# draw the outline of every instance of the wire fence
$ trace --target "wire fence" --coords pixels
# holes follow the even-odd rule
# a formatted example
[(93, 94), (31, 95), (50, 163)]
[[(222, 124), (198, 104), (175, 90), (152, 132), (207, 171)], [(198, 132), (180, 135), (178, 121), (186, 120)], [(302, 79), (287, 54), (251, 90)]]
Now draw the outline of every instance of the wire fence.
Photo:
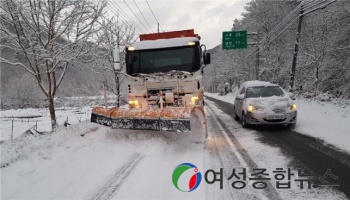
[[(51, 120), (50, 116), (47, 111), (43, 112), (41, 111), (40, 115), (36, 114), (31, 114), (20, 116), (13, 115), (1, 117), (0, 127), (1, 135), (1, 141), (6, 140), (12, 140), (17, 137), (29, 131), (33, 134), (40, 133), (48, 132), (52, 131), (51, 124)], [(59, 126), (66, 126), (79, 123), (86, 122), (90, 121), (91, 109), (79, 110), (74, 110), (70, 109), (66, 110), (59, 110), (55, 112), (61, 111), (56, 116), (56, 121)]]

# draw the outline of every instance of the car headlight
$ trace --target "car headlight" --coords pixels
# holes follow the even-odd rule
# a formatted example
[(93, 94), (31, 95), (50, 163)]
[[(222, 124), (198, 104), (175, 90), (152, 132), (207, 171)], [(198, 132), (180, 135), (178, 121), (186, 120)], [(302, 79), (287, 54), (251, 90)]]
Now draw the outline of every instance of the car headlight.
[(292, 110), (296, 110), (297, 108), (297, 106), (294, 102), (291, 106), (290, 104), (290, 109)]
[(253, 112), (255, 110), (254, 106), (249, 105), (247, 108), (248, 113), (249, 112)]
[(139, 108), (140, 107), (139, 104), (138, 100), (129, 100), (128, 102), (130, 107), (133, 108)]
[(251, 112), (263, 109), (263, 107), (255, 105), (248, 105), (247, 110), (249, 112)]

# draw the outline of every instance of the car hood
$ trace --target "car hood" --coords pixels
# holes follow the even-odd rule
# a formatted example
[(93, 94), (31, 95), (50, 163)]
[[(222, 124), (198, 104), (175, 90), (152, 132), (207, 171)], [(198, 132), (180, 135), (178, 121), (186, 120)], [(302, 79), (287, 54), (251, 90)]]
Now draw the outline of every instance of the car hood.
[(256, 109), (267, 113), (272, 113), (270, 112), (277, 113), (283, 113), (287, 111), (287, 110), (293, 102), (289, 99), (291, 98), (285, 97), (274, 96), (272, 97), (268, 97), (250, 98), (246, 99), (246, 104), (247, 106), (251, 105), (255, 107)]

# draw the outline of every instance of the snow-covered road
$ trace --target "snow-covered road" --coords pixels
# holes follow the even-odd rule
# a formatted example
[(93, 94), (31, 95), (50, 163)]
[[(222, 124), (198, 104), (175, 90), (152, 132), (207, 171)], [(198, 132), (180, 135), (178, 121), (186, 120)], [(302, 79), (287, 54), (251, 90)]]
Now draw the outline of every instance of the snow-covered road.
[[(209, 140), (205, 147), (199, 144), (191, 144), (186, 141), (185, 134), (127, 130), (117, 130), (91, 123), (84, 123), (61, 129), (51, 135), (36, 136), (30, 135), (1, 143), (1, 199), (348, 199), (334, 187), (306, 188), (301, 189), (297, 177), (297, 169), (290, 158), (279, 148), (260, 141), (261, 135), (258, 131), (244, 129), (228, 115), (221, 110), (212, 102), (208, 100), (206, 110), (208, 120)], [(182, 163), (191, 163), (197, 166), (202, 176), (202, 180), (198, 188), (191, 192), (182, 192), (175, 188), (172, 182), (172, 174), (175, 167)], [(277, 189), (273, 171), (277, 168), (290, 169), (295, 175), (291, 177), (290, 189)], [(258, 168), (265, 168), (271, 180), (264, 180), (256, 184), (252, 174)], [(237, 177), (231, 176), (234, 169), (242, 181), (244, 169), (246, 173), (245, 187), (241, 189), (232, 188), (233, 181), (238, 181)], [(180, 188), (185, 187), (192, 174), (186, 171), (179, 181)], [(252, 186), (260, 187), (266, 185), (266, 189), (257, 189)], [(218, 179), (215, 183), (209, 184), (215, 177)], [(222, 177), (220, 182), (220, 172), (222, 168)], [(235, 187), (242, 187), (239, 182)], [(218, 173), (216, 177), (211, 172)], [(222, 180), (222, 188), (219, 187)]]
[(113, 130), (107, 127), (89, 123), (82, 124), (55, 132), (53, 136), (39, 136), (35, 138), (31, 135), (21, 138), (24, 142), (16, 141), (18, 145), (13, 146), (10, 142), (2, 144), (2, 165), (6, 165), (6, 160), (9, 165), (1, 169), (1, 199), (123, 199), (127, 198), (142, 199), (164, 199), (164, 197), (174, 199), (199, 199), (204, 198), (204, 188), (199, 188), (195, 191), (190, 193), (184, 193), (177, 190), (172, 184), (171, 176), (175, 167), (183, 162), (193, 162), (200, 169), (204, 169), (203, 160), (203, 145), (187, 144), (181, 138), (179, 134), (175, 136), (168, 133), (149, 132), (126, 130)]
[[(350, 108), (350, 101), (343, 99), (334, 99), (331, 101), (320, 101), (316, 99), (308, 99), (301, 97), (296, 99), (297, 108), (298, 112), (298, 117), (297, 124), (295, 130), (301, 133), (312, 137), (317, 138), (324, 140), (324, 143), (332, 145), (350, 154)], [(205, 93), (206, 96), (214, 98), (222, 101), (227, 102), (233, 105), (235, 98), (235, 91), (224, 96), (220, 96), (215, 93)]]

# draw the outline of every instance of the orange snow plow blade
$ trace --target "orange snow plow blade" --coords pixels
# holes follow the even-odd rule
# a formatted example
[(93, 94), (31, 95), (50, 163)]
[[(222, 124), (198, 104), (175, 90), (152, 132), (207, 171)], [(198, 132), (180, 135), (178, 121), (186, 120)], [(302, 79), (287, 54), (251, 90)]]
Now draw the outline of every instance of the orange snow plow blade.
[(161, 109), (124, 109), (113, 107), (114, 108), (96, 107), (92, 110), (91, 122), (105, 125), (113, 128), (120, 129), (152, 130), (162, 131), (181, 132), (190, 132), (192, 128), (191, 127), (191, 120), (193, 117), (195, 122), (197, 118), (203, 118), (197, 122), (206, 126), (205, 117), (203, 109), (200, 105), (195, 107), (169, 107)]

